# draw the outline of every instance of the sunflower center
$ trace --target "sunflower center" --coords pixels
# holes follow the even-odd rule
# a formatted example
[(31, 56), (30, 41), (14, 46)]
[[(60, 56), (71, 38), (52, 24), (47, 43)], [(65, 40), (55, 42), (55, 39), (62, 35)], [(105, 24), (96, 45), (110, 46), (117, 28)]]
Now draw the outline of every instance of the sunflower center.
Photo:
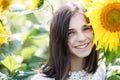
[(120, 3), (111, 3), (113, 4), (109, 4), (105, 6), (101, 14), (101, 22), (104, 28), (112, 32), (119, 31), (120, 31)]
[(114, 26), (119, 25), (120, 23), (120, 11), (116, 10), (111, 11), (108, 15), (108, 23)]

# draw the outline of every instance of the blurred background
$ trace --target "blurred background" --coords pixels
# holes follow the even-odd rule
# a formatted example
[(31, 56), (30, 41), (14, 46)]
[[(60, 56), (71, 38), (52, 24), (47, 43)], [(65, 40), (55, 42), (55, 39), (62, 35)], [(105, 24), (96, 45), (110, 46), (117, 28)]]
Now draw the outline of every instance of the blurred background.
[[(48, 53), (49, 53), (48, 49), (49, 37), (49, 26), (53, 15), (56, 10), (57, 9), (63, 4), (69, 2), (75, 2), (79, 3), (81, 0), (35, 0), (0, 0), (0, 80), (30, 80), (31, 78), (37, 71), (41, 66), (45, 62), (48, 60)], [(100, 59), (101, 60), (105, 61), (107, 68), (107, 73), (106, 80), (120, 80), (120, 46), (116, 52), (112, 52), (108, 51), (104, 52), (101, 48)]]

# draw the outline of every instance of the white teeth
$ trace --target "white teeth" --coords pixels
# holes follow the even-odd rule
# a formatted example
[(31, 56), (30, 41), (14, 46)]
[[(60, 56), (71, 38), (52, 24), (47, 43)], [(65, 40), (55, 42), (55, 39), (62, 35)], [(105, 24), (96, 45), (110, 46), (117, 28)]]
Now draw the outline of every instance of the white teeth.
[(88, 44), (83, 44), (85, 45), (81, 45), (74, 47), (77, 48), (81, 48), (81, 49), (86, 47)]

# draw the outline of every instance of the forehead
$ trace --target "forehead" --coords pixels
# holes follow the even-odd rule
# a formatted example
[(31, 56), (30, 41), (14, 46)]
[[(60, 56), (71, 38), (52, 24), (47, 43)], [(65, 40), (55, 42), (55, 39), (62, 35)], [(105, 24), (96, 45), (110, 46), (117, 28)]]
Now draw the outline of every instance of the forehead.
[(81, 27), (87, 24), (88, 23), (86, 17), (85, 19), (85, 15), (82, 13), (76, 13), (71, 17), (69, 25), (69, 28), (80, 27)]

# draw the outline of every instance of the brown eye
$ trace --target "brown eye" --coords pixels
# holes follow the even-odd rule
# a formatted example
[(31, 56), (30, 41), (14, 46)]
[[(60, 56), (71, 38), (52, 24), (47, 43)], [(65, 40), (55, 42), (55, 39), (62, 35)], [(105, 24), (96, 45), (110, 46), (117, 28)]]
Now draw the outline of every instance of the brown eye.
[(86, 27), (86, 28), (83, 29), (85, 30), (91, 30), (91, 28), (90, 27)]
[(85, 25), (83, 28), (84, 31), (88, 30), (92, 30), (92, 26)]
[(69, 31), (68, 34), (68, 36), (71, 36), (75, 33), (73, 31)]

